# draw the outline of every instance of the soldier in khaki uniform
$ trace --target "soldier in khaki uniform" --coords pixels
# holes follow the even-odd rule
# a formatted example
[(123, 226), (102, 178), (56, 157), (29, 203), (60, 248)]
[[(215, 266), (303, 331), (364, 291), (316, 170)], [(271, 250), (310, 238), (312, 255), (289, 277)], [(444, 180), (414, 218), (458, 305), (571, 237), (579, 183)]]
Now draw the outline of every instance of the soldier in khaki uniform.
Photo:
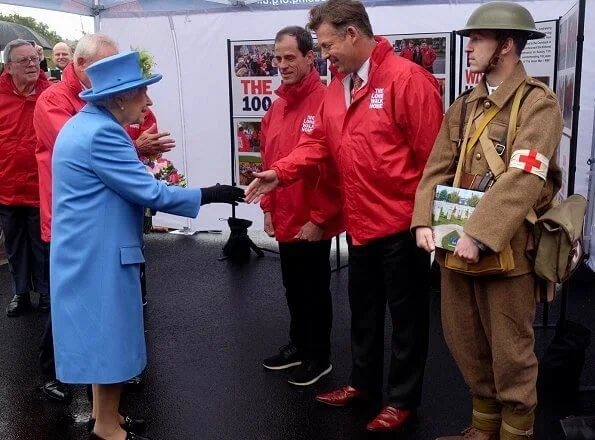
[[(464, 226), (464, 232), (457, 243), (454, 256), (472, 265), (485, 255), (500, 251), (511, 245), (515, 269), (500, 275), (470, 276), (444, 267), (446, 250), (436, 249), (436, 257), (442, 268), (442, 321), (447, 344), (471, 391), (473, 399), (472, 426), (460, 436), (444, 437), (438, 440), (455, 439), (498, 440), (533, 438), (534, 411), (536, 404), (537, 359), (534, 353), (534, 335), (532, 327), (536, 304), (534, 295), (537, 283), (525, 251), (531, 247), (531, 228), (525, 217), (534, 209), (539, 216), (549, 205), (560, 188), (560, 171), (556, 163), (563, 122), (558, 101), (549, 88), (528, 76), (519, 57), (528, 39), (542, 38), (544, 34), (536, 31), (532, 16), (525, 8), (509, 2), (492, 2), (481, 6), (471, 15), (464, 30), (458, 33), (471, 38), (465, 49), (473, 72), (485, 74), (481, 83), (473, 90), (460, 96), (447, 112), (417, 191), (412, 226), (418, 246), (431, 253), (435, 248), (431, 225), (435, 185), (452, 186), (465, 138), (469, 139), (494, 105), (501, 109), (485, 128), (483, 140), (467, 147), (461, 170), (460, 187), (487, 190)], [(494, 180), (486, 156), (485, 140), (491, 142), (504, 163), (503, 172)], [(521, 97), (514, 140), (508, 136), (513, 100), (520, 87)]]

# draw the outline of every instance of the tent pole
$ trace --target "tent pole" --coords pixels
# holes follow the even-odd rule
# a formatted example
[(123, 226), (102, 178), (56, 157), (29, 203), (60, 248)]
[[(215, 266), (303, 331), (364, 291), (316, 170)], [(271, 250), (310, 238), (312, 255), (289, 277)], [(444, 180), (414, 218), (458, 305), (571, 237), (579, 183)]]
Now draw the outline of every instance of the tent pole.
[[(174, 23), (171, 15), (168, 15), (168, 19), (174, 48), (174, 52), (176, 67), (178, 96), (182, 137), (182, 150), (184, 166), (184, 171), (186, 175), (186, 180), (189, 187), (191, 186), (190, 178), (188, 171), (186, 132), (186, 127), (184, 115), (184, 99), (182, 91), (181, 62), (177, 37)], [(191, 232), (192, 223), (190, 218), (186, 218), (186, 227), (184, 227), (184, 231)]]

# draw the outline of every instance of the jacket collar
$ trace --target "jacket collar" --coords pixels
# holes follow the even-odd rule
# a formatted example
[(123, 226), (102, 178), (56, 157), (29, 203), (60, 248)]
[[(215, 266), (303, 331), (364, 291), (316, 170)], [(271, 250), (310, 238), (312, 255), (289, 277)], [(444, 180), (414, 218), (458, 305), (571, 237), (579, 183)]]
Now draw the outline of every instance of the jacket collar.
[(30, 95), (26, 96), (22, 95), (17, 91), (15, 86), (12, 80), (12, 76), (5, 70), (0, 76), (0, 94), (8, 94), (20, 96), (29, 99), (33, 97), (39, 96), (50, 84), (44, 72), (40, 71), (39, 75), (34, 87), (33, 91)]
[(315, 68), (312, 68), (310, 73), (303, 78), (301, 82), (291, 85), (282, 84), (275, 92), (278, 96), (286, 101), (288, 106), (291, 106), (300, 101), (314, 91), (321, 83), (321, 78)]
[(468, 103), (483, 98), (489, 100), (499, 108), (503, 108), (512, 97), (522, 82), (528, 78), (527, 74), (521, 61), (519, 61), (512, 74), (498, 86), (497, 90), (490, 95), (488, 93), (485, 76), (476, 88), (469, 94)]
[(80, 100), (78, 96), (83, 89), (82, 84), (80, 80), (77, 76), (74, 67), (73, 62), (70, 62), (66, 67), (62, 73), (62, 79), (65, 83), (69, 90)]
[(81, 110), (81, 112), (91, 114), (97, 115), (101, 115), (109, 118), (119, 125), (122, 125), (118, 121), (113, 114), (104, 107), (93, 103), (87, 103)]
[[(370, 68), (367, 85), (370, 79), (377, 68), (385, 59), (389, 55), (393, 53), (393, 47), (386, 38), (378, 36), (374, 36), (374, 39), (377, 43), (371, 54), (370, 59)], [(348, 74), (340, 72), (336, 75), (340, 81), (342, 81)], [(362, 89), (366, 87), (364, 86)], [(331, 68), (332, 71), (332, 65)]]

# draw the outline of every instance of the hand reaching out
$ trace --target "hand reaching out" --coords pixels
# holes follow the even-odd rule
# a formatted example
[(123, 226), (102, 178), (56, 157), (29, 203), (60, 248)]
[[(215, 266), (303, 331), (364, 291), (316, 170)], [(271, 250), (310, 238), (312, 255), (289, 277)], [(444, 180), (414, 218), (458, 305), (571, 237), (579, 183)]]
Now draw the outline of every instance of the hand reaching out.
[(278, 186), (279, 182), (277, 174), (274, 170), (269, 170), (259, 173), (253, 173), (252, 175), (257, 178), (251, 182), (245, 192), (246, 199), (246, 203), (258, 203), (261, 199), (263, 195), (272, 191)]
[(175, 139), (167, 137), (171, 134), (168, 132), (156, 132), (156, 124), (153, 124), (150, 128), (141, 133), (139, 137), (134, 141), (137, 150), (140, 155), (147, 157), (152, 157), (169, 151), (175, 147)]

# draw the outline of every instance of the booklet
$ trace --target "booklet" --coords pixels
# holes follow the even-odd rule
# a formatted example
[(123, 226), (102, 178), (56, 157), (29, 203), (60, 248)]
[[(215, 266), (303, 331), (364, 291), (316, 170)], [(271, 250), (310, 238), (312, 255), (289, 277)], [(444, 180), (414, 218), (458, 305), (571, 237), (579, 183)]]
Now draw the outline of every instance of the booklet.
[(432, 220), (432, 226), (434, 233), (436, 246), (449, 251), (454, 251), (458, 240), (460, 237), (465, 223), (483, 196), (483, 192), (460, 188), (456, 188), (448, 186), (437, 185), (435, 193)]

